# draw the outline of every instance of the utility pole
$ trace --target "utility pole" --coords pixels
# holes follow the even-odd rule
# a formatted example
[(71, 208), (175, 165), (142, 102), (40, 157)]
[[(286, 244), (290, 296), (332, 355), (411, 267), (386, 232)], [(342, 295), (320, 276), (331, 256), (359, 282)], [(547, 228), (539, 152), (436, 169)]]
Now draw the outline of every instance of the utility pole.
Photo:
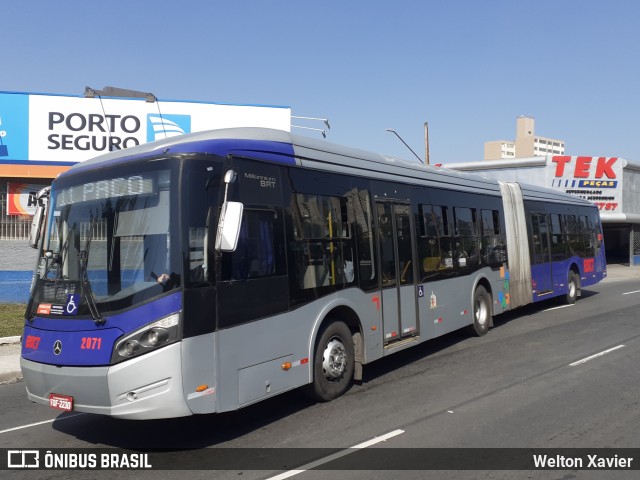
[(425, 164), (428, 165), (430, 164), (429, 153), (429, 139), (428, 126), (428, 122), (424, 122), (424, 131), (425, 151)]

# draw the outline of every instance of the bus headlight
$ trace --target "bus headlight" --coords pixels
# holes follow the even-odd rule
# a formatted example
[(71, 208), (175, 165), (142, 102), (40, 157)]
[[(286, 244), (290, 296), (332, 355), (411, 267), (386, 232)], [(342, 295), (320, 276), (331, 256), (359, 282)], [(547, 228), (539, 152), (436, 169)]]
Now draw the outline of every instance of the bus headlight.
[(119, 343), (117, 348), (118, 354), (124, 357), (132, 357), (138, 351), (140, 347), (140, 343), (133, 339), (123, 342)]
[(156, 327), (144, 333), (141, 339), (141, 343), (146, 347), (154, 347), (164, 342), (168, 339), (170, 335), (167, 329)]
[(121, 339), (115, 345), (111, 360), (112, 363), (117, 363), (121, 361), (141, 355), (179, 340), (179, 328), (180, 313), (175, 313), (143, 327)]

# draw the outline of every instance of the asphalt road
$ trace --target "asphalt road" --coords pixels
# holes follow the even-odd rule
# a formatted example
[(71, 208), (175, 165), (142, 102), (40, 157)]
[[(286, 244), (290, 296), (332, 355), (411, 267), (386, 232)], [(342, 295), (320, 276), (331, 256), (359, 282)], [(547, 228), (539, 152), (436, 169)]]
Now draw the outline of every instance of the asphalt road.
[[(640, 448), (640, 368), (640, 283), (636, 278), (605, 282), (583, 290), (583, 297), (573, 306), (561, 307), (555, 302), (525, 308), (496, 318), (494, 329), (482, 339), (455, 333), (366, 366), (364, 383), (354, 386), (345, 396), (328, 404), (314, 404), (295, 391), (237, 412), (159, 421), (126, 421), (85, 414), (60, 414), (27, 401), (21, 383), (0, 386), (0, 449), (61, 448), (79, 449), (120, 447), (136, 453), (161, 449), (180, 466), (181, 456), (194, 454), (196, 461), (220, 452), (242, 462), (233, 470), (194, 470), (185, 475), (189, 478), (268, 479), (315, 459), (321, 464), (332, 452), (342, 456), (349, 447), (363, 446), (379, 460), (394, 462), (395, 470), (327, 470), (328, 462), (319, 470), (302, 472), (292, 477), (300, 480), (335, 478), (381, 479), (394, 478), (638, 478), (638, 472), (570, 470), (532, 471), (508, 471), (492, 469), (475, 471), (427, 471), (406, 470), (417, 460), (409, 455), (428, 455), (430, 450), (401, 450), (405, 448), (553, 448)], [(150, 472), (6, 471), (11, 478), (152, 478), (156, 480), (186, 478), (183, 471), (157, 470)], [(277, 468), (251, 471), (263, 452), (289, 452), (293, 457)], [(467, 467), (465, 456), (474, 450), (460, 450), (460, 468)]]

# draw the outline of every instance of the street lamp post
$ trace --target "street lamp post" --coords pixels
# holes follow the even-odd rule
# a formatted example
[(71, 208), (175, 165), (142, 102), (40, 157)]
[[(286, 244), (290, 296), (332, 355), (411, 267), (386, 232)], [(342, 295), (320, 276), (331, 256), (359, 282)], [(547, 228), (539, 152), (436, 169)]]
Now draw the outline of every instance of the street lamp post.
[(390, 132), (396, 135), (401, 142), (408, 148), (419, 161), (420, 163), (424, 163), (423, 161), (415, 152), (402, 138), (395, 130), (391, 129), (386, 129), (386, 131)]

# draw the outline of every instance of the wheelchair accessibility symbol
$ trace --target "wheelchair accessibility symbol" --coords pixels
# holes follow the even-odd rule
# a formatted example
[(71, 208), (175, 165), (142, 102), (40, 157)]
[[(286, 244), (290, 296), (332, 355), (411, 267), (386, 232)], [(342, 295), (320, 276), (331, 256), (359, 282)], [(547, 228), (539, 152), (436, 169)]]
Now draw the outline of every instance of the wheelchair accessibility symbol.
[(65, 306), (65, 315), (77, 315), (78, 311), (80, 296), (79, 294), (67, 294), (67, 302)]

